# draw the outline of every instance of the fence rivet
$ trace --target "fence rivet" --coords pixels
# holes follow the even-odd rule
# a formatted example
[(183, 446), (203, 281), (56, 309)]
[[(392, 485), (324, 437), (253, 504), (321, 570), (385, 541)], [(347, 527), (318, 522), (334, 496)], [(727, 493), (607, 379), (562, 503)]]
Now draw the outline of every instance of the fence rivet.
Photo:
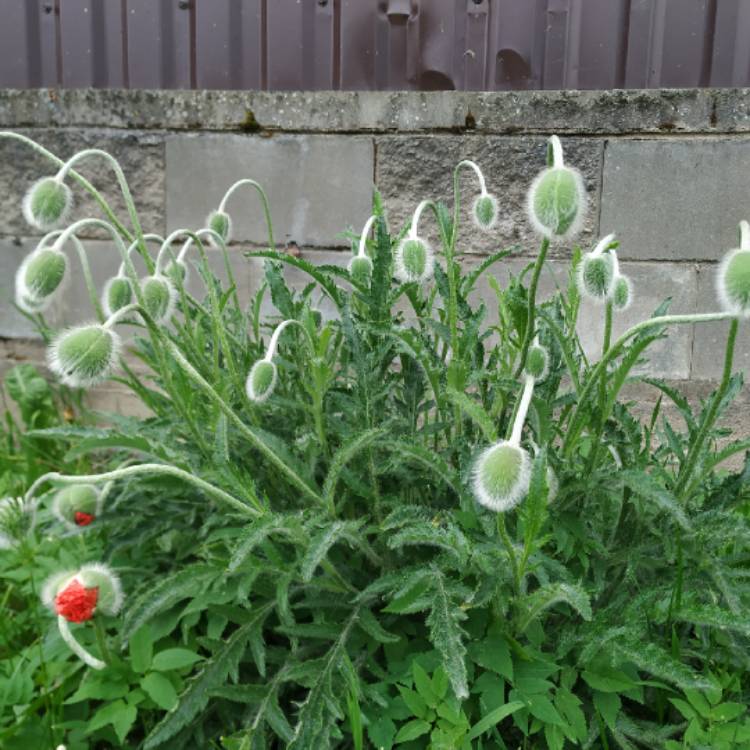
[(44, 3), (43, 8), (44, 13), (48, 14), (52, 13), (54, 7), (50, 4), (45, 4)]
[(481, 5), (483, 1), (484, 0), (473, 0), (473, 3), (476, 5)]
[(191, 8), (190, 7), (190, 1), (188, 0), (180, 0), (178, 3), (178, 7), (183, 10)]
[(318, 0), (318, 5), (322, 7), (324, 7), (328, 4), (328, 0)]

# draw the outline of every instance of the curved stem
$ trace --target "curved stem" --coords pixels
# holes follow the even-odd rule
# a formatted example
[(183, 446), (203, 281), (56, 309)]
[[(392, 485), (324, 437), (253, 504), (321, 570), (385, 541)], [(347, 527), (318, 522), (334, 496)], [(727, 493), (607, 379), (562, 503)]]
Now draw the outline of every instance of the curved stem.
[(423, 200), (418, 205), (414, 212), (410, 226), (409, 235), (412, 239), (418, 237), (418, 225), (421, 215), (425, 208), (435, 206), (434, 202), (430, 200)]
[(295, 319), (290, 319), (284, 321), (277, 326), (274, 331), (270, 340), (264, 359), (270, 362), (275, 355), (279, 339), (284, 330), (290, 325), (295, 324), (301, 327), (303, 331), (307, 332), (301, 322)]
[(254, 187), (259, 194), (261, 201), (267, 228), (269, 247), (272, 251), (275, 248), (272, 223), (267, 195), (261, 185), (253, 179), (241, 179), (233, 184), (226, 192), (219, 205), (219, 211), (224, 212), (227, 202), (234, 192), (242, 186), (247, 185)]
[(98, 659), (88, 652), (74, 637), (69, 628), (67, 620), (61, 615), (58, 615), (58, 628), (63, 640), (76, 655), (89, 666), (95, 669), (100, 670), (106, 667), (106, 663)]
[(100, 322), (104, 320), (104, 313), (93, 278), (91, 271), (87, 253), (83, 244), (76, 235), (72, 235), (71, 238), (79, 258), (86, 287), (91, 303)]
[(571, 449), (577, 439), (580, 429), (577, 424), (580, 417), (581, 405), (585, 403), (596, 383), (609, 362), (617, 356), (629, 339), (642, 331), (650, 328), (675, 324), (689, 324), (737, 318), (734, 313), (726, 312), (702, 313), (686, 315), (668, 315), (651, 318), (640, 322), (623, 333), (610, 348), (594, 368), (578, 398), (576, 407), (571, 418), (563, 446), (563, 455), (569, 455)]
[(370, 231), (373, 224), (377, 217), (376, 215), (370, 216), (365, 224), (360, 237), (358, 251), (358, 256), (366, 256), (366, 245), (367, 237)]
[(562, 168), (564, 165), (564, 159), (561, 141), (557, 135), (552, 135), (549, 140), (552, 151), (553, 159), (553, 168)]
[(475, 162), (471, 160), (462, 160), (457, 165), (455, 169), (456, 173), (462, 167), (467, 167), (473, 170), (477, 177), (480, 187), (480, 191), (483, 195), (487, 194), (485, 179), (481, 170)]
[[(142, 230), (133, 198), (123, 171), (118, 161), (109, 153), (100, 149), (87, 149), (77, 153), (61, 166), (56, 177), (63, 180), (75, 163), (91, 157), (103, 158), (111, 167), (114, 173), (123, 196), (133, 227), (134, 232), (141, 247), (141, 253), (144, 257), (144, 261), (149, 265), (151, 260), (147, 256)], [(153, 269), (149, 267), (151, 273)]]
[(610, 233), (601, 239), (597, 244), (594, 249), (591, 253), (592, 256), (597, 256), (601, 254), (615, 241), (616, 237), (615, 233)]
[(679, 498), (690, 479), (706, 439), (713, 425), (721, 402), (728, 389), (732, 372), (734, 351), (738, 329), (738, 321), (735, 317), (730, 324), (727, 340), (722, 378), (718, 389), (712, 400), (705, 417), (702, 421), (701, 425), (678, 475), (678, 480), (673, 493)]
[(510, 444), (517, 447), (520, 446), (521, 437), (526, 418), (533, 394), (535, 383), (533, 376), (527, 375), (525, 379), (524, 386), (521, 398), (514, 422), (511, 436), (509, 440)]
[(739, 222), (740, 249), (745, 250), (750, 250), (750, 226), (747, 221), (743, 220)]
[(149, 463), (120, 468), (99, 474), (85, 475), (63, 475), (57, 472), (50, 472), (38, 478), (31, 486), (25, 496), (27, 500), (33, 497), (38, 488), (48, 481), (61, 484), (76, 484), (80, 483), (97, 484), (137, 475), (168, 475), (185, 481), (201, 490), (210, 497), (231, 507), (240, 512), (254, 517), (261, 515), (262, 511), (251, 507), (221, 489), (210, 484), (191, 473), (170, 465)]
[[(96, 202), (101, 208), (111, 223), (126, 241), (131, 242), (134, 237), (121, 222), (97, 189), (92, 184), (76, 171), (70, 169), (70, 175), (86, 190), (90, 193)], [(64, 165), (64, 161), (28, 137), (18, 133), (7, 131), (0, 131), (0, 138), (6, 138), (24, 143), (59, 167)]]
[(535, 335), (535, 322), (536, 298), (539, 280), (549, 247), (551, 241), (545, 236), (542, 240), (539, 253), (534, 268), (528, 294), (527, 311), (527, 320), (525, 333), (521, 349), (519, 363), (515, 374), (517, 378), (524, 369), (529, 347)]

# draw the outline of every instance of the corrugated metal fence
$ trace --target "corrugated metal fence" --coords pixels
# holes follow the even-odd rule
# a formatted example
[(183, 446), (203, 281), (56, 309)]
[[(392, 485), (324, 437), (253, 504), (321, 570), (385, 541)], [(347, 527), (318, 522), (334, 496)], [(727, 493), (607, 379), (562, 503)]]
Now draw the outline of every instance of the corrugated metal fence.
[(266, 89), (466, 89), (470, 90), (746, 86), (750, 81), (750, 0), (0, 0), (0, 87), (91, 87)]

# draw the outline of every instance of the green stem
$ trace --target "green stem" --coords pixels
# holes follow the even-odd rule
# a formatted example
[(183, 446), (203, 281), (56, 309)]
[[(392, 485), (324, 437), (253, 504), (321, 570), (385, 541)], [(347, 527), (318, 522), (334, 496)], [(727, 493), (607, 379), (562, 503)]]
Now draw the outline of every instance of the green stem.
[(101, 621), (99, 617), (94, 617), (94, 626), (97, 642), (101, 656), (101, 660), (108, 665), (112, 665), (112, 658), (106, 643), (106, 634), (104, 631)]
[[(109, 220), (119, 233), (124, 238), (129, 242), (133, 242), (133, 236), (119, 220), (114, 212), (96, 188), (87, 180), (81, 175), (74, 170), (70, 170), (70, 175), (86, 190), (91, 194), (95, 201), (101, 208)], [(7, 138), (19, 141), (27, 145), (59, 167), (63, 166), (65, 162), (43, 147), (31, 139), (18, 133), (6, 131), (0, 132), (0, 138)]]
[(526, 329), (521, 349), (519, 363), (516, 372), (514, 376), (519, 377), (525, 366), (527, 354), (535, 333), (535, 324), (536, 298), (539, 280), (549, 247), (550, 243), (549, 239), (545, 237), (541, 243), (540, 250), (534, 268), (528, 292), (527, 317)]
[(72, 485), (82, 483), (96, 484), (133, 476), (144, 475), (168, 475), (185, 481), (201, 490), (210, 497), (233, 508), (241, 513), (254, 517), (261, 515), (263, 511), (259, 501), (255, 500), (257, 508), (252, 507), (217, 487), (212, 485), (191, 473), (170, 465), (149, 463), (125, 467), (98, 474), (86, 475), (64, 475), (57, 472), (50, 472), (38, 478), (31, 486), (26, 494), (26, 501), (30, 500), (41, 486), (48, 482)]
[(226, 203), (234, 192), (240, 187), (244, 185), (248, 185), (256, 189), (259, 195), (262, 205), (268, 236), (269, 250), (274, 250), (275, 246), (273, 234), (273, 229), (268, 199), (265, 191), (259, 183), (251, 179), (241, 179), (232, 185), (226, 192), (219, 206), (220, 211), (225, 212)]
[(93, 278), (85, 248), (77, 236), (72, 235), (73, 244), (78, 254), (81, 265), (85, 283), (90, 300), (99, 321), (103, 322), (105, 317)]
[(515, 548), (506, 528), (504, 514), (500, 511), (497, 515), (497, 529), (509, 558), (513, 580), (514, 589), (519, 598), (521, 594), (521, 578)]
[(735, 317), (730, 324), (727, 340), (722, 378), (719, 387), (710, 404), (706, 415), (690, 448), (678, 475), (678, 480), (673, 493), (679, 498), (683, 492), (692, 475), (706, 439), (713, 426), (720, 404), (728, 389), (732, 373), (734, 351), (738, 329), (738, 321)]
[(613, 303), (608, 299), (605, 305), (605, 321), (603, 339), (602, 355), (603, 357), (610, 348), (613, 320)]
[(582, 426), (578, 424), (581, 420), (581, 411), (596, 384), (610, 361), (618, 355), (628, 340), (642, 331), (650, 328), (675, 324), (687, 324), (716, 321), (736, 318), (735, 314), (727, 312), (718, 313), (702, 313), (687, 315), (670, 315), (651, 318), (640, 322), (622, 334), (615, 342), (594, 368), (578, 398), (563, 445), (563, 455), (569, 455), (579, 436)]

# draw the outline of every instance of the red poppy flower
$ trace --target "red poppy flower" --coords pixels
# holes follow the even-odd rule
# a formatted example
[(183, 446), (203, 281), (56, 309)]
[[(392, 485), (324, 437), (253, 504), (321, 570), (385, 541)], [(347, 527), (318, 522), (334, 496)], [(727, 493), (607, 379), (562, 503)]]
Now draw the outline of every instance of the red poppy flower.
[(95, 515), (80, 511), (76, 511), (74, 515), (74, 520), (76, 525), (81, 526), (86, 526), (92, 523), (95, 519)]
[(86, 588), (75, 578), (63, 590), (59, 592), (55, 600), (55, 606), (56, 612), (70, 622), (83, 622), (92, 618), (97, 604), (99, 591), (98, 587)]

